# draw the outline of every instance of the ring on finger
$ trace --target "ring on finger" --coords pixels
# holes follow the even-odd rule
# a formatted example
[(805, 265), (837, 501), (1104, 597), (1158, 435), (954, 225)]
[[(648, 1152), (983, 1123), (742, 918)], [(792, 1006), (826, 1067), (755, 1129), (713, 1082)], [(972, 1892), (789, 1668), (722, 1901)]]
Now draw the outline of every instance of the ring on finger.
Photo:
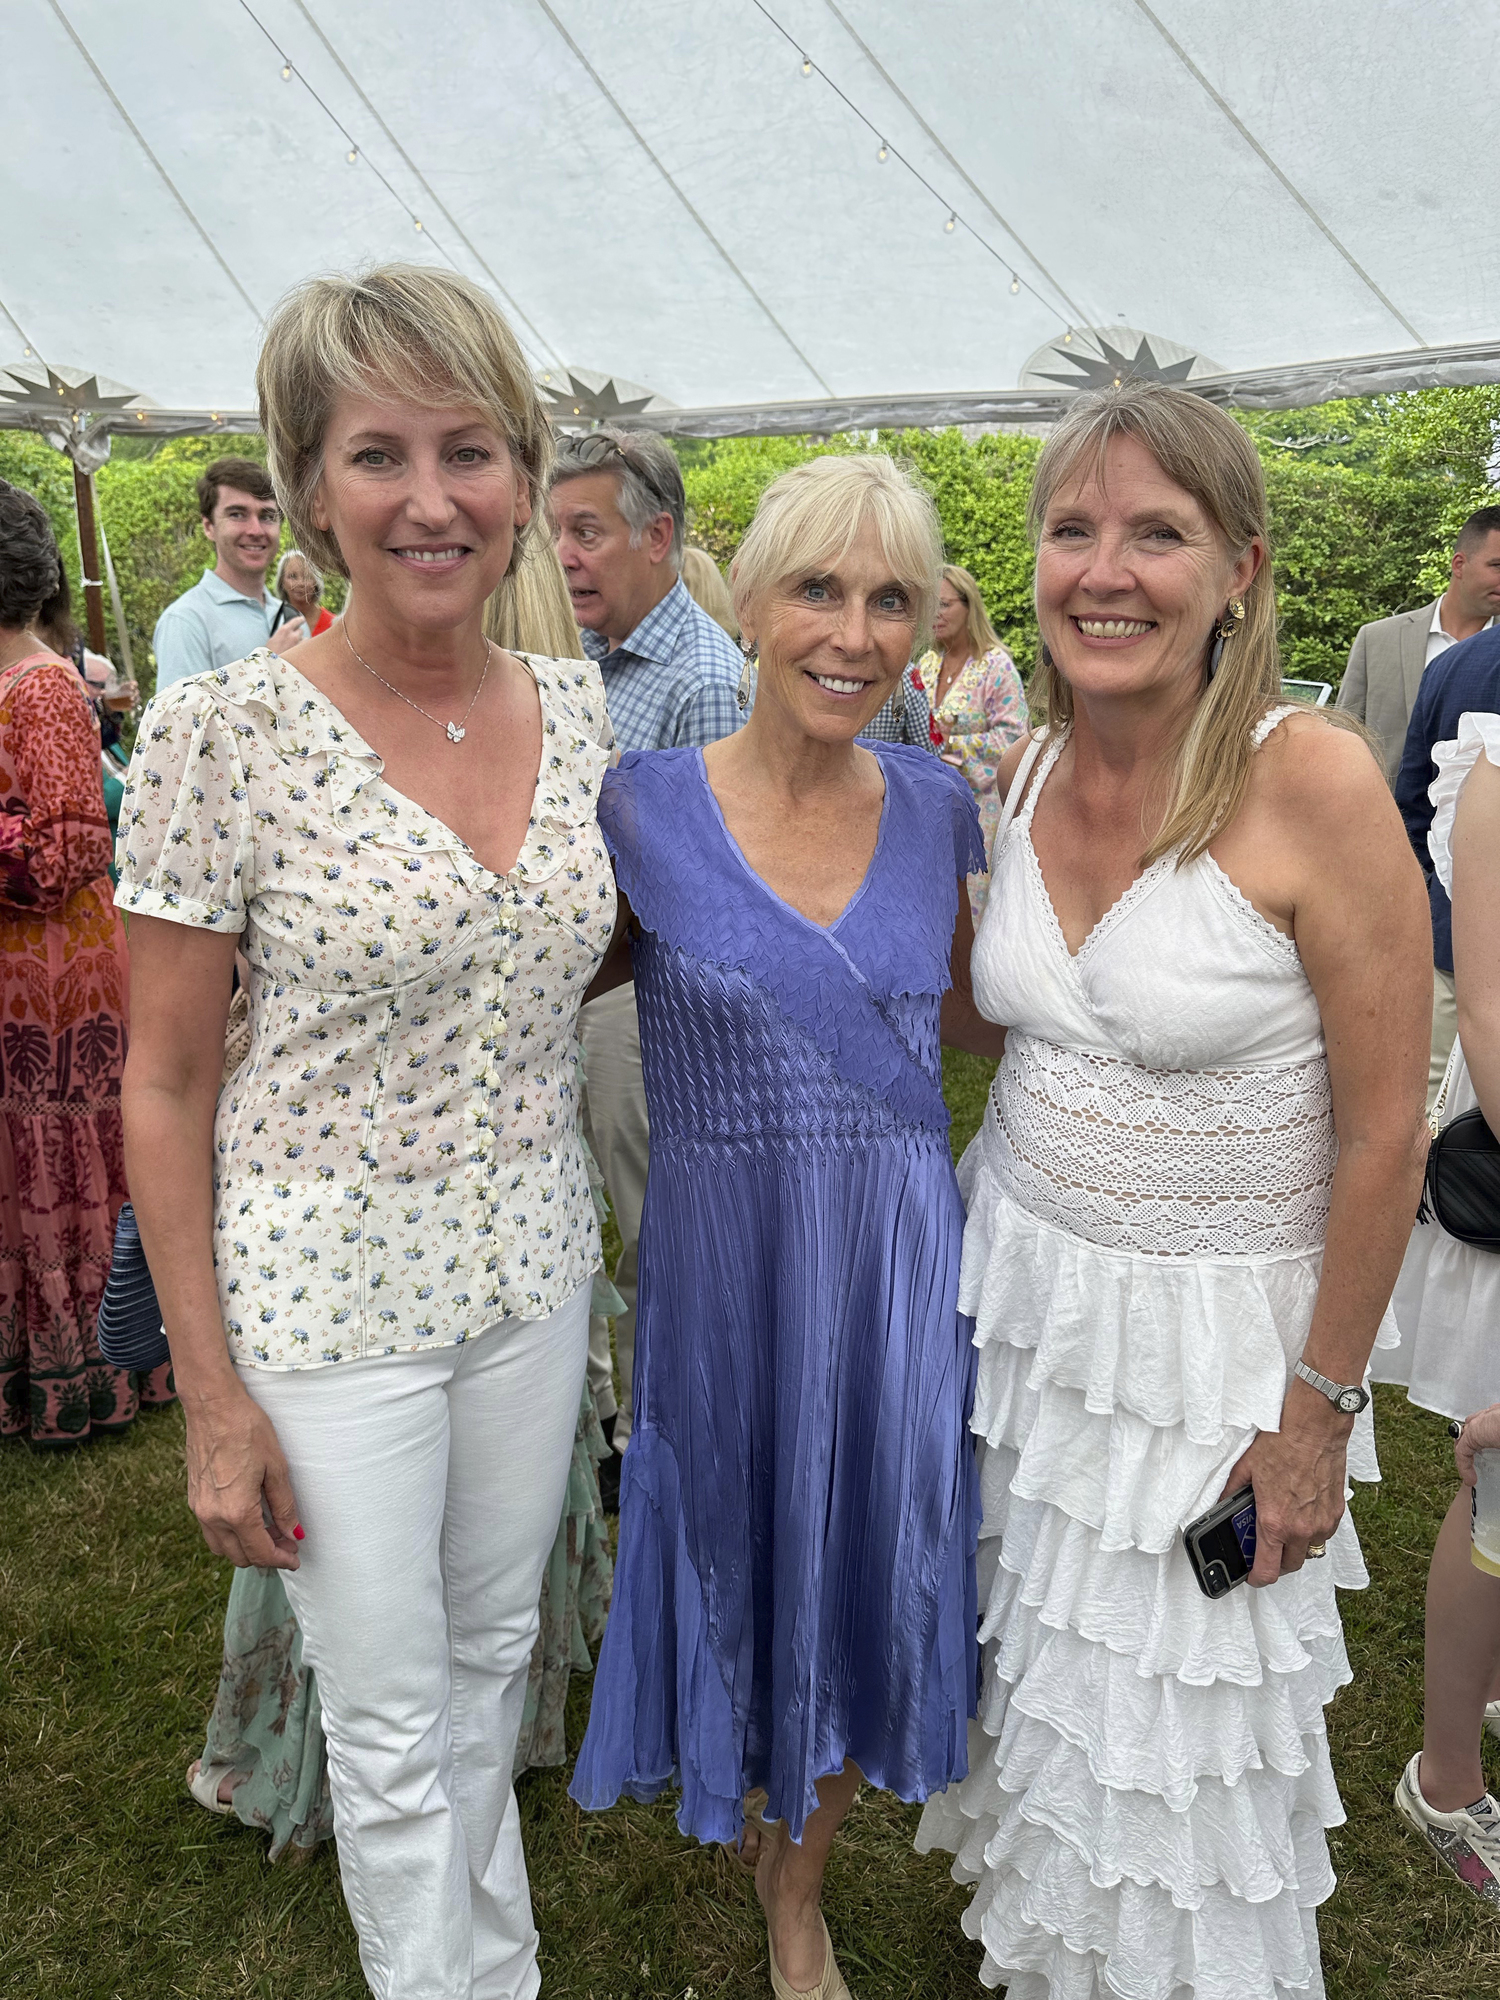
[(1326, 1555), (1327, 1549), (1326, 1542), (1317, 1542), (1308, 1544), (1306, 1554), (1309, 1558), (1316, 1559), (1322, 1558)]

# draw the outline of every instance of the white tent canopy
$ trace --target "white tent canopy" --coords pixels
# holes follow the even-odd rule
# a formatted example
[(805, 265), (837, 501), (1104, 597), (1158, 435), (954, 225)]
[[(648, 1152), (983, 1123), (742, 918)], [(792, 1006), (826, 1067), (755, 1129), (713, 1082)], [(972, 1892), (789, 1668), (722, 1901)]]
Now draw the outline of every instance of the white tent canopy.
[(103, 421), (146, 428), (244, 427), (262, 318), (304, 274), (398, 257), (450, 263), (492, 289), (570, 415), (573, 386), (634, 385), (666, 428), (704, 432), (1045, 416), (1063, 395), (1039, 349), (1101, 357), (1113, 326), (1144, 330), (1210, 394), (1265, 404), (1434, 381), (1500, 380), (1500, 276), (1487, 200), (1500, 59), (1487, 0), (1051, 0), (445, 0), (429, 7), (361, 0), (6, 0), (0, 32), (7, 82), (0, 358), (39, 385), (0, 415), (39, 428), (49, 395), (88, 422), (102, 407), (75, 388), (94, 374), (137, 396)]

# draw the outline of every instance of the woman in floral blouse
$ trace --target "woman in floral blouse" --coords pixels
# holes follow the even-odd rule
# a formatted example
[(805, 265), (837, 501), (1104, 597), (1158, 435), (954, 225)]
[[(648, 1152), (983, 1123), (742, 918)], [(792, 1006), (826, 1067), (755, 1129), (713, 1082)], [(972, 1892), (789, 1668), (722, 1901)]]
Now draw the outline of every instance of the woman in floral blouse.
[[(1026, 732), (1029, 722), (1026, 696), (1015, 664), (993, 629), (975, 578), (963, 567), (945, 564), (932, 636), (937, 645), (923, 655), (917, 667), (930, 704), (934, 734), (940, 738), (940, 756), (962, 772), (976, 796), (987, 854), (1002, 805), (997, 783), (999, 764), (1007, 748)], [(987, 896), (988, 874), (977, 874), (968, 878), (973, 919), (977, 929)]]
[[(535, 1937), (511, 1775), (545, 1562), (562, 1506), (582, 1385), (598, 1235), (574, 1104), (575, 1014), (614, 927), (615, 887), (595, 816), (609, 733), (597, 669), (500, 651), (482, 633), (485, 600), (518, 558), (551, 457), (548, 424), (514, 336), (483, 292), (445, 271), (395, 266), (303, 285), (274, 315), (257, 375), (272, 472), (301, 547), (357, 584), (355, 612), (282, 659), (268, 652), (173, 685), (144, 718), (122, 810), (118, 902), (130, 913), (137, 1027), (125, 1079), (127, 1160), (186, 1415), (189, 1498), (211, 1548), (238, 1564), (280, 1568), (321, 1694), (341, 1873), (369, 1984), (385, 2000), (536, 1994)], [(223, 1037), (237, 944), (250, 964), (251, 1048), (219, 1094)]]

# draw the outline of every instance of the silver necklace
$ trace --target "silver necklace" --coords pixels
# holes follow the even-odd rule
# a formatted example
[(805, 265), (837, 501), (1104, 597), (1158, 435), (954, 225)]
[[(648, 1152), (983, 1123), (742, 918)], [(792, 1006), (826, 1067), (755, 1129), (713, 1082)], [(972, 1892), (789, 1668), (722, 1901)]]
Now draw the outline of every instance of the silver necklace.
[(346, 622), (341, 619), (339, 628), (351, 654), (361, 666), (392, 693), (438, 727), (444, 728), (448, 739), (457, 746), (464, 739), (468, 722), (487, 678), (493, 648), (487, 636), (484, 637), (485, 661), (479, 682), (468, 708), (459, 722), (449, 720), (445, 724), (391, 683), (365, 660), (354, 647), (347, 632)]

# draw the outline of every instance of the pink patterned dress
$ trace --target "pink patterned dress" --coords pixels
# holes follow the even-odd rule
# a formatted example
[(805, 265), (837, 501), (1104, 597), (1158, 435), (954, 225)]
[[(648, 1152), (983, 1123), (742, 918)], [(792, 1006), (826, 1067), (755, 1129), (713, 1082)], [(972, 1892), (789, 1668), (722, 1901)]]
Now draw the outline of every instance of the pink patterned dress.
[(0, 1435), (56, 1447), (127, 1427), (141, 1404), (172, 1400), (166, 1367), (141, 1380), (102, 1362), (94, 1330), (119, 1208), (126, 1196), (119, 1092), (127, 1038), (127, 946), (108, 878), (111, 844), (103, 797), (98, 727), (76, 671), (50, 654), (38, 652), (0, 673)]
[[(1029, 726), (1028, 700), (1015, 663), (1005, 647), (997, 645), (979, 658), (971, 658), (953, 680), (940, 703), (937, 696), (943, 658), (939, 650), (929, 650), (915, 668), (930, 702), (934, 724), (942, 733), (941, 757), (962, 772), (976, 797), (987, 856), (1001, 809), (997, 772), (1006, 750), (1024, 734)], [(988, 892), (988, 873), (979, 873), (968, 878), (974, 926), (977, 930)]]

